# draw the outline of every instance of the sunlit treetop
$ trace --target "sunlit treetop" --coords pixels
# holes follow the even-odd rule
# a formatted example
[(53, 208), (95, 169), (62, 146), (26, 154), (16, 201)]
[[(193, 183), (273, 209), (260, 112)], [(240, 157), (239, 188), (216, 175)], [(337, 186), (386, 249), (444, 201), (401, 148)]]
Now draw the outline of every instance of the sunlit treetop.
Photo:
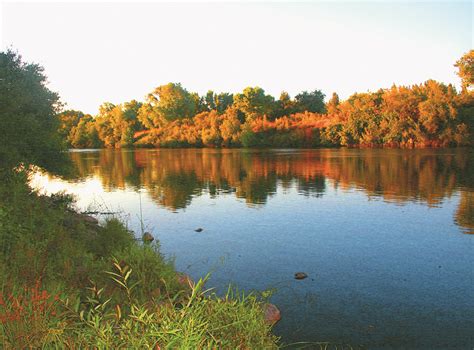
[(458, 69), (458, 75), (461, 79), (463, 89), (471, 89), (474, 85), (474, 50), (471, 50), (465, 54), (457, 61), (455, 65)]

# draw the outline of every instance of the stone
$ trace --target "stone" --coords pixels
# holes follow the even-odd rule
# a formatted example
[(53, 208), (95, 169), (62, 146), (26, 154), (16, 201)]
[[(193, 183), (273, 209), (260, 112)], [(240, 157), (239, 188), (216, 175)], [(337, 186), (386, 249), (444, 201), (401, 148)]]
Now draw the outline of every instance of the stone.
[(300, 280), (307, 278), (309, 276), (306, 273), (302, 272), (298, 272), (296, 273), (295, 273), (294, 277), (295, 279)]
[(269, 303), (268, 303), (264, 305), (264, 314), (265, 322), (268, 324), (274, 324), (278, 322), (281, 318), (281, 314), (279, 309), (273, 304)]
[(147, 243), (151, 243), (154, 239), (153, 235), (151, 233), (147, 232), (145, 232), (142, 237), (143, 242)]

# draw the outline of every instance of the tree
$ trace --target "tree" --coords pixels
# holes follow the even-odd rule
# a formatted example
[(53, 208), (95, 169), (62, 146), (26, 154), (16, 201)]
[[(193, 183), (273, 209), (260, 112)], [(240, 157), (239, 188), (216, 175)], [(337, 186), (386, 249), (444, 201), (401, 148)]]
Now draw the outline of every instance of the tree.
[(474, 93), (462, 93), (455, 97), (456, 101), (457, 113), (457, 120), (459, 123), (456, 127), (455, 141), (459, 145), (474, 145)]
[(7, 171), (22, 163), (27, 166), (32, 164), (43, 167), (49, 170), (58, 170), (63, 162), (67, 159), (63, 152), (65, 148), (58, 132), (59, 122), (57, 115), (61, 106), (58, 95), (47, 88), (47, 79), (41, 66), (30, 63), (25, 63), (20, 55), (12, 51), (0, 52), (0, 128), (1, 132), (0, 153), (0, 167)]
[(295, 111), (295, 105), (294, 101), (290, 98), (290, 96), (286, 91), (282, 91), (279, 98), (275, 103), (274, 113), (273, 117), (276, 118), (280, 118), (284, 116), (289, 116), (289, 115), (294, 113)]
[(474, 50), (471, 50), (465, 54), (458, 60), (454, 66), (458, 68), (458, 76), (461, 78), (463, 91), (470, 88), (474, 85)]
[(264, 90), (259, 87), (246, 87), (241, 94), (237, 94), (234, 99), (234, 106), (245, 114), (247, 118), (252, 119), (258, 116), (268, 115), (272, 111), (273, 107), (274, 98), (270, 95), (266, 95)]
[(68, 145), (70, 145), (69, 138), (72, 129), (77, 126), (79, 122), (84, 115), (81, 111), (68, 110), (63, 112), (58, 115), (59, 122), (59, 126), (58, 131), (62, 139), (68, 141)]
[(68, 138), (70, 143), (72, 147), (77, 148), (94, 148), (102, 146), (102, 144), (99, 140), (97, 131), (95, 127), (94, 118), (89, 115), (84, 115), (80, 120), (78, 124), (72, 129)]
[(329, 114), (333, 114), (337, 112), (337, 109), (340, 103), (340, 100), (338, 94), (335, 92), (333, 92), (331, 99), (328, 101), (327, 106), (327, 113)]
[(233, 144), (238, 144), (239, 139), (240, 135), (241, 125), (239, 118), (238, 120), (237, 110), (230, 108), (221, 116), (222, 120), (220, 130), (221, 136), (223, 140), (223, 146), (229, 146)]
[(442, 143), (443, 147), (449, 145), (449, 143), (454, 141), (453, 134), (457, 117), (457, 111), (454, 105), (455, 101), (452, 95), (451, 89), (445, 85), (429, 79), (422, 87), (425, 96), (425, 100), (419, 103), (418, 107), (419, 111), (418, 128), (421, 132), (421, 137), (417, 141)]
[(143, 104), (135, 100), (131, 100), (133, 101), (127, 102), (120, 106), (120, 109), (117, 114), (118, 117), (116, 121), (120, 128), (120, 138), (119, 143), (121, 147), (127, 147), (132, 146), (134, 141), (133, 137), (135, 132), (143, 130), (143, 126), (138, 119), (138, 114), (142, 105)]
[(143, 104), (133, 99), (132, 101), (117, 105), (108, 102), (103, 104), (99, 108), (99, 114), (95, 120), (95, 128), (87, 128), (92, 132), (97, 131), (99, 139), (103, 142), (106, 147), (129, 147), (133, 145), (135, 132), (143, 130), (143, 126), (138, 117), (138, 114)]
[[(208, 115), (202, 116), (205, 121), (204, 126), (201, 130), (201, 138), (203, 145), (209, 147), (213, 147), (221, 145), (222, 138), (220, 134), (219, 125), (220, 120), (217, 111), (213, 110), (214, 111), (204, 113)], [(197, 115), (195, 119), (200, 118)]]
[(316, 113), (325, 113), (325, 105), (324, 101), (325, 95), (319, 90), (315, 90), (311, 92), (304, 91), (295, 96), (296, 108), (298, 112), (302, 112), (306, 111)]
[(158, 127), (166, 123), (174, 120), (193, 117), (198, 109), (199, 101), (199, 96), (190, 93), (179, 84), (170, 83), (158, 87), (147, 96), (146, 103), (139, 113), (139, 119), (147, 128)]
[(215, 93), (211, 90), (209, 90), (204, 98), (204, 101), (208, 111), (217, 109), (216, 108), (216, 97)]
[(229, 93), (219, 93), (219, 94), (215, 96), (215, 101), (216, 109), (219, 114), (222, 114), (233, 104), (234, 100), (233, 94)]

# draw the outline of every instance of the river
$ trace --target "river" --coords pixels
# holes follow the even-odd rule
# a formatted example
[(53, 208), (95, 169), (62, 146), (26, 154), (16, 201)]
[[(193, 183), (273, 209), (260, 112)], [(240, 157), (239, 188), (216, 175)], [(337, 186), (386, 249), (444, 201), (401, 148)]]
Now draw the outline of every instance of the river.
[[(135, 150), (86, 150), (69, 152), (77, 171), (69, 177), (61, 179), (38, 173), (32, 181), (35, 186), (48, 193), (64, 190), (77, 196), (77, 207), (82, 211), (114, 212), (139, 234), (142, 225), (160, 241), (162, 253), (175, 260), (176, 268), (197, 279), (212, 271), (208, 285), (223, 293), (231, 283), (243, 290), (272, 290), (271, 301), (281, 309), (282, 319), (274, 329), (285, 343), (320, 342), (372, 349), (472, 349), (474, 343), (474, 149), (436, 149), (414, 150), (382, 149), (252, 150), (180, 149), (139, 149)], [(306, 272), (308, 279), (294, 280), (294, 272)], [(110, 214), (98, 214), (104, 220)]]

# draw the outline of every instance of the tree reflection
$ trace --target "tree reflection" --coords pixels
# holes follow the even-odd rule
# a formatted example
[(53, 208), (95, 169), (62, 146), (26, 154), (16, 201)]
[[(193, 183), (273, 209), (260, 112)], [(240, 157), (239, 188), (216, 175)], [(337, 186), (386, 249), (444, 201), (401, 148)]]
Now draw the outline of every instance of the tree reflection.
[(455, 217), (456, 223), (464, 228), (466, 233), (474, 234), (474, 192), (470, 191), (461, 191), (461, 197), (460, 201)]
[(218, 196), (224, 193), (233, 193), (250, 205), (262, 205), (279, 190), (287, 191), (294, 188), (301, 195), (319, 197), (324, 195), (329, 186), (342, 190), (360, 189), (372, 197), (379, 197), (391, 202), (400, 203), (414, 201), (435, 207), (459, 191), (461, 198), (455, 221), (472, 233), (474, 226), (473, 163), (474, 156), (471, 150), (439, 150), (345, 149), (333, 150), (329, 149), (288, 151), (192, 149), (138, 149), (134, 151), (126, 150), (102, 150), (98, 152), (72, 152), (71, 156), (77, 170), (75, 178), (80, 179), (92, 176), (99, 178), (106, 190), (144, 187), (157, 203), (174, 211), (188, 206), (194, 198), (205, 193), (211, 196)]

